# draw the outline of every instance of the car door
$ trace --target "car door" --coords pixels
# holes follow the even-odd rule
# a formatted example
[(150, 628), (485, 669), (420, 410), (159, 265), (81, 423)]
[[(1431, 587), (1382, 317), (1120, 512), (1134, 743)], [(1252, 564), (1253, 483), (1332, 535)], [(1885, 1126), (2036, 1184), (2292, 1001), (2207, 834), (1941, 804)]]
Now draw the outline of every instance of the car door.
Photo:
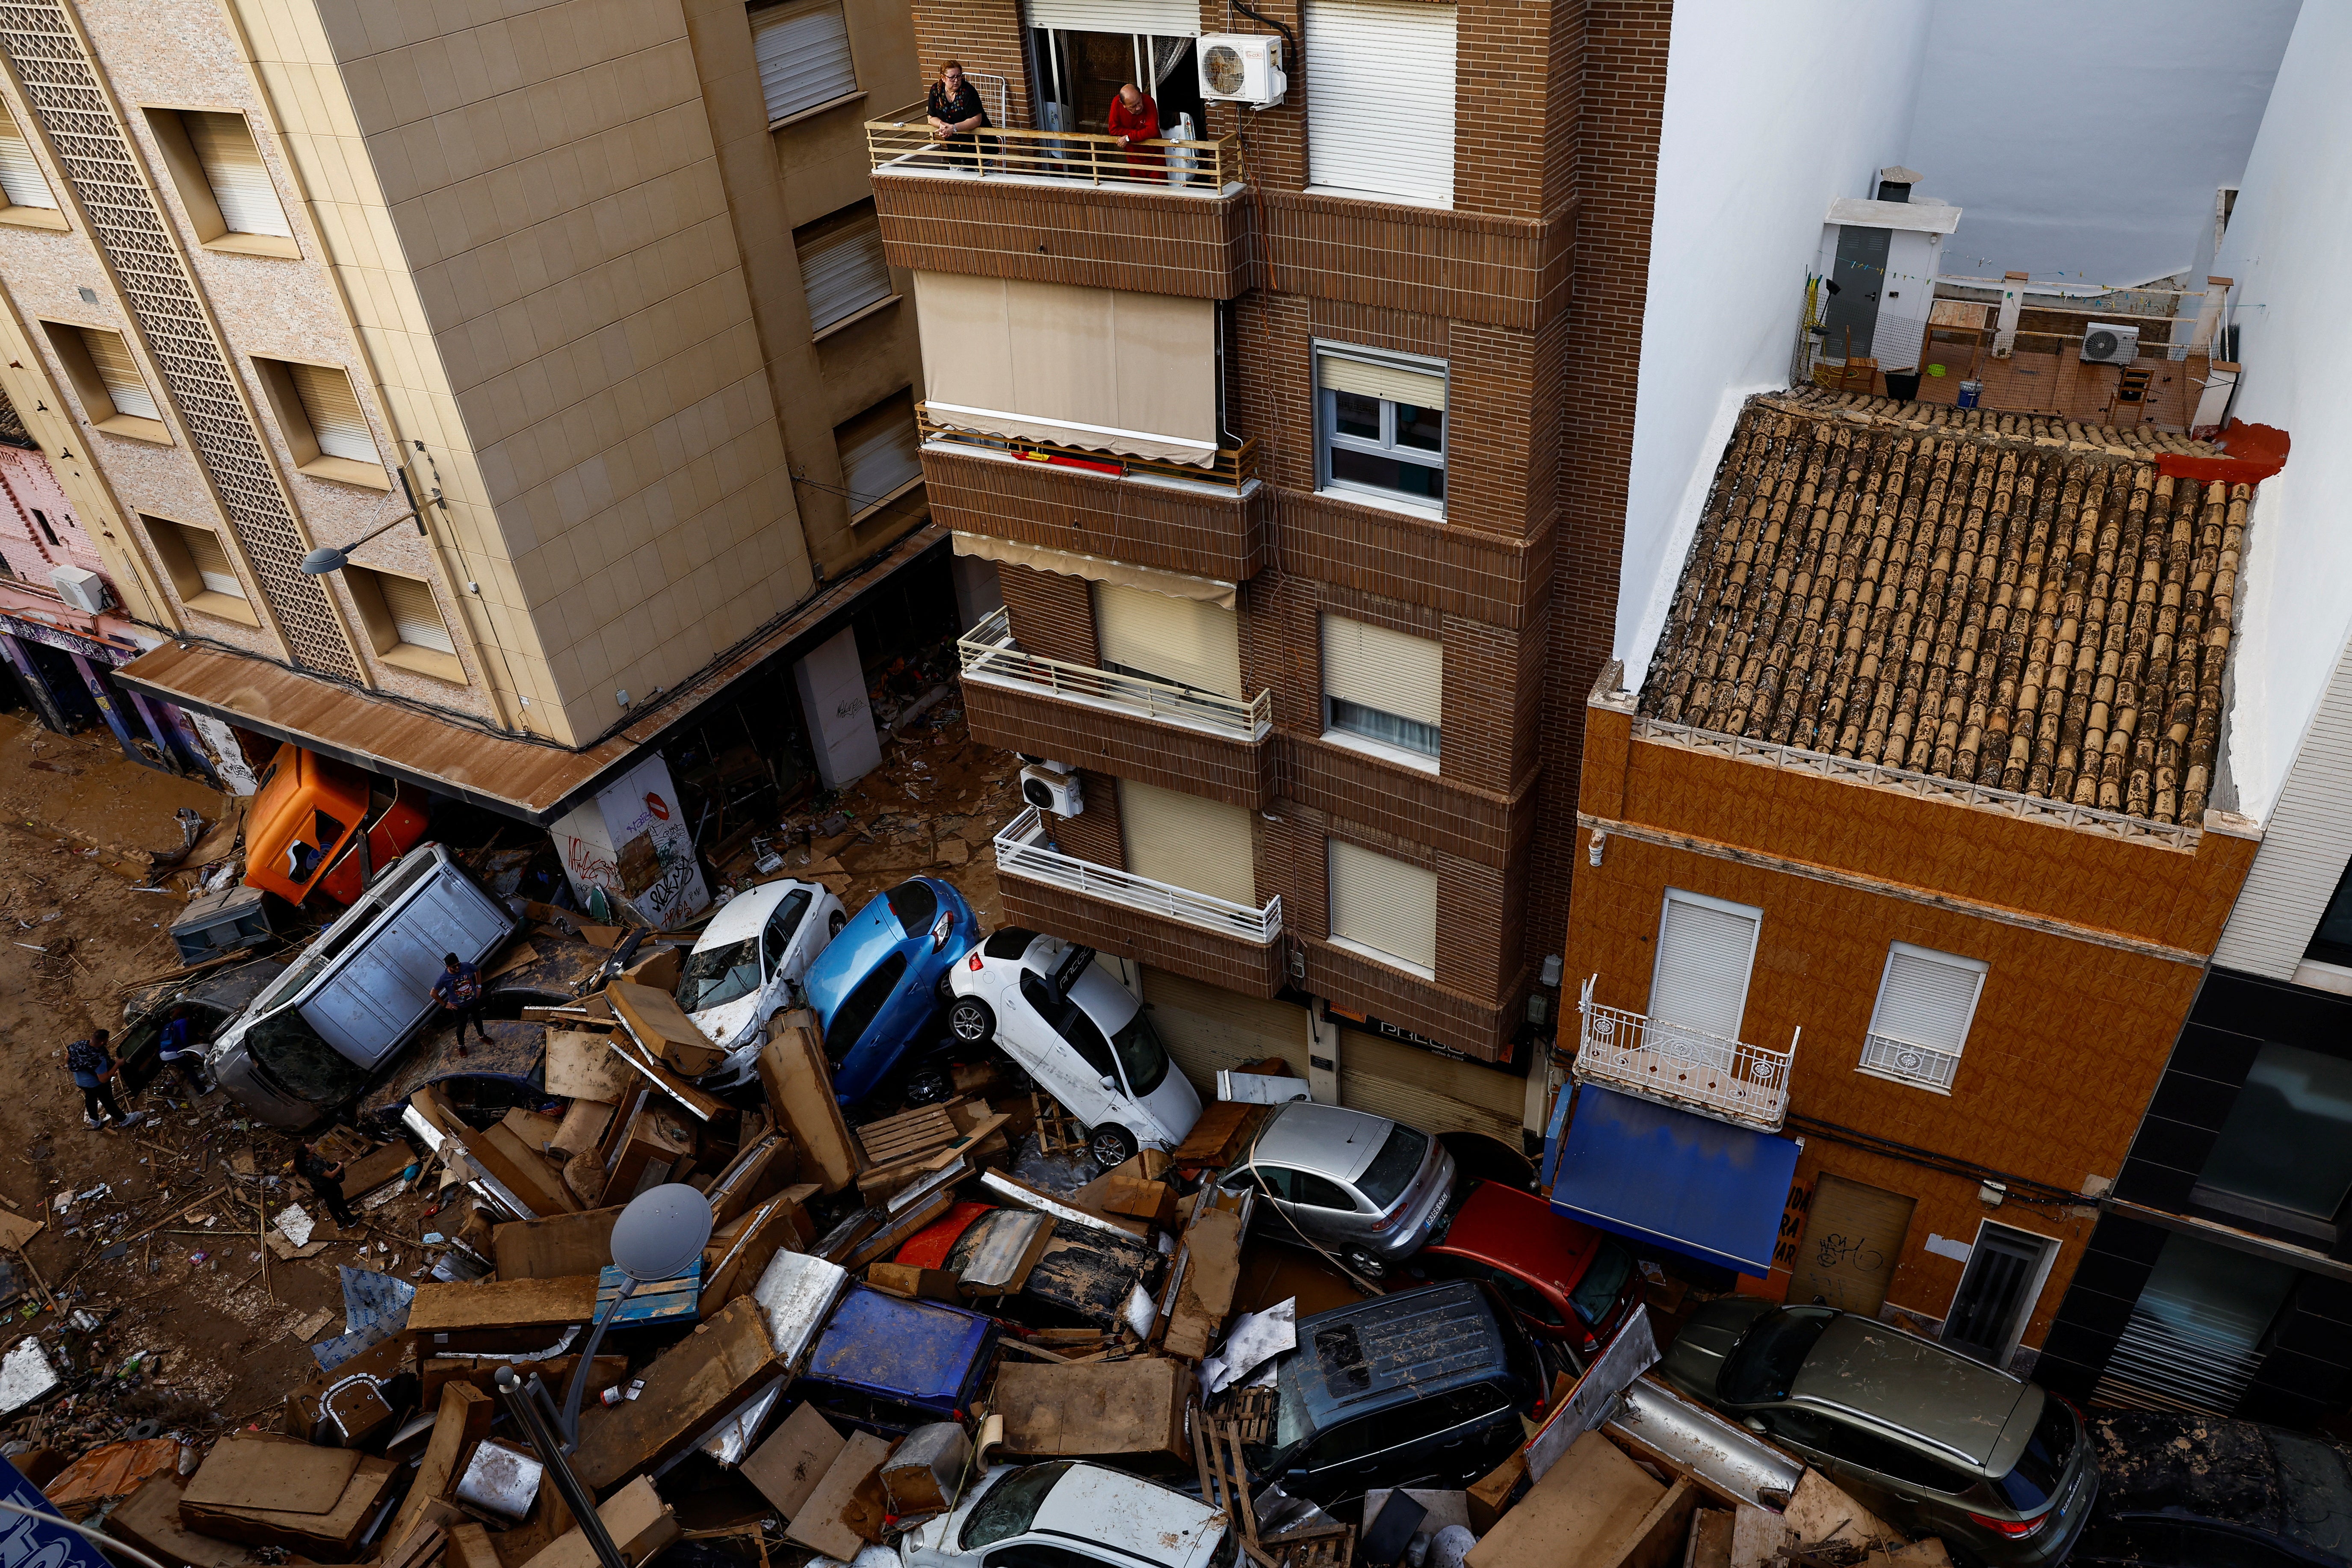
[(810, 900), (808, 893), (797, 889), (780, 900), (762, 930), (761, 957), (763, 976), (761, 1017), (765, 1018), (776, 1009), (789, 1005), (791, 984), (806, 969), (805, 956), (794, 964), (795, 949), (805, 947), (794, 941), (805, 921)]
[(1108, 1041), (1081, 1009), (1056, 994), (1041, 976), (1024, 967), (1019, 983), (1023, 1000), (1044, 1025), (1046, 1037), (1042, 1053), (1050, 1058), (1048, 1069), (1057, 1087), (1055, 1096), (1068, 1111), (1089, 1128), (1117, 1121), (1123, 1096), (1116, 1087), (1105, 1089), (1105, 1079), (1117, 1086), (1117, 1069)]
[[(1352, 1200), (1344, 1187), (1318, 1173), (1262, 1163), (1257, 1166), (1277, 1207), (1296, 1225), (1299, 1232), (1314, 1240), (1328, 1244), (1354, 1240), (1361, 1227)], [(1271, 1178), (1279, 1172), (1279, 1184)]]

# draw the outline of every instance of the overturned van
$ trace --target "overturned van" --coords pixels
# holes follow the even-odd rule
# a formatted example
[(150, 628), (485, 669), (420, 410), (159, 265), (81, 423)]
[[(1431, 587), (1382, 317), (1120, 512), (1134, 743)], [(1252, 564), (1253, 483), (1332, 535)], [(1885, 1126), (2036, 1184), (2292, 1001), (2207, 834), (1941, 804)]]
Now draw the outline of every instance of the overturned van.
[(478, 964), (515, 929), (510, 914), (479, 888), (437, 843), (411, 850), (381, 876), (218, 1036), (210, 1054), (211, 1073), (237, 1102), (271, 1126), (303, 1128), (352, 1100), (387, 1060), (419, 1032), (437, 1007), (430, 993), (448, 952)]

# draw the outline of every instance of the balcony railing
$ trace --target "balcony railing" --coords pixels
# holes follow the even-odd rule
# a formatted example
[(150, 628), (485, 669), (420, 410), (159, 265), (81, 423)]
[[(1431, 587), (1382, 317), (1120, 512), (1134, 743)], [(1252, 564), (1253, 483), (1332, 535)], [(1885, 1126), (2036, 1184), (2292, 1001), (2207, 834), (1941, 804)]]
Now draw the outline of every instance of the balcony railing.
[(1046, 847), (1046, 830), (1039, 810), (1031, 805), (997, 834), (993, 841), (1000, 872), (1016, 875), (1137, 911), (1169, 919), (1222, 935), (1261, 945), (1272, 943), (1282, 931), (1281, 901), (1278, 895), (1257, 910), (1085, 861)]
[(1915, 1044), (1885, 1035), (1869, 1034), (1865, 1038), (1859, 1065), (1862, 1070), (1948, 1093), (1959, 1058), (1957, 1053)]
[(1123, 138), (1097, 133), (1009, 129), (979, 130), (945, 143), (934, 140), (924, 103), (919, 102), (866, 123), (871, 170), (954, 177), (1015, 177), (1083, 183), (1213, 197), (1239, 177), (1239, 137), (1230, 136), (1212, 141), (1158, 139), (1129, 145)]
[(1580, 1045), (1573, 1070), (1580, 1079), (1695, 1110), (1717, 1118), (1776, 1132), (1785, 1118), (1795, 1037), (1787, 1050), (1775, 1050), (1592, 1002), (1597, 975), (1588, 979), (1581, 990)]
[(1271, 693), (1265, 690), (1250, 702), (1145, 678), (1070, 664), (1024, 652), (1014, 646), (1005, 608), (999, 607), (958, 640), (960, 661), (963, 676), (1117, 710), (1149, 719), (1176, 722), (1251, 744), (1264, 738), (1271, 730)]
[(962, 428), (937, 418), (928, 402), (915, 405), (921, 438), (1007, 455), (1019, 459), (1119, 478), (1144, 477), (1181, 480), (1239, 491), (1257, 476), (1258, 443), (1254, 437), (1235, 448), (1219, 448), (1213, 464), (1202, 465), (1168, 459), (1134, 457), (1057, 443), (1000, 437)]

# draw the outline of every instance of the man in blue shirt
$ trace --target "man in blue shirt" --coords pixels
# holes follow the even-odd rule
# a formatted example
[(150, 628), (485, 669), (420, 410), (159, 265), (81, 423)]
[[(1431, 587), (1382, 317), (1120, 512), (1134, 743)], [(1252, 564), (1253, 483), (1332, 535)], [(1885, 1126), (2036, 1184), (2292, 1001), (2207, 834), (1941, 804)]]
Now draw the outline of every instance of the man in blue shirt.
[(445, 1013), (457, 1014), (457, 1055), (467, 1055), (464, 1043), (466, 1026), (470, 1022), (478, 1035), (487, 1045), (488, 1038), (481, 1018), (483, 998), (481, 976), (478, 966), (451, 952), (445, 954), (445, 970), (432, 986), (431, 994)]
[(205, 1080), (203, 1043), (196, 1039), (196, 1026), (191, 1009), (184, 1004), (175, 1005), (159, 1037), (161, 1062), (178, 1070), (193, 1100), (212, 1092), (213, 1086)]
[(143, 1120), (143, 1113), (125, 1115), (114, 1099), (110, 1082), (116, 1067), (108, 1048), (110, 1033), (102, 1028), (94, 1030), (90, 1037), (70, 1043), (67, 1048), (67, 1066), (84, 1096), (86, 1126), (95, 1131), (107, 1124), (132, 1127)]

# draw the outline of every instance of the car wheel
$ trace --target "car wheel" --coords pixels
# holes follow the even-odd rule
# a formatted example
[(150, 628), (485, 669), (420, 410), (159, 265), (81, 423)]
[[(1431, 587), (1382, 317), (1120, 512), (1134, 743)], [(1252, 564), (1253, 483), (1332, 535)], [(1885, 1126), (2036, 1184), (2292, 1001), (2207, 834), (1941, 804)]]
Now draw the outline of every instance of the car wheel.
[(1110, 1170), (1123, 1164), (1138, 1153), (1139, 1144), (1134, 1136), (1123, 1128), (1114, 1125), (1105, 1125), (1092, 1130), (1088, 1138), (1088, 1150), (1095, 1161), (1105, 1170)]
[(1383, 1278), (1389, 1269), (1386, 1263), (1368, 1251), (1359, 1247), (1349, 1247), (1341, 1256), (1347, 1268), (1368, 1280), (1377, 1281)]
[(964, 996), (954, 999), (948, 1015), (948, 1027), (960, 1045), (975, 1047), (987, 1044), (994, 1036), (996, 1025), (992, 1011), (985, 1002), (976, 997)]
[(950, 1074), (943, 1069), (930, 1068), (917, 1072), (908, 1081), (905, 1089), (905, 1101), (910, 1107), (918, 1108), (943, 1103), (953, 1097), (953, 1084)]
[(828, 937), (837, 937), (845, 927), (846, 916), (843, 910), (836, 909), (828, 915)]

